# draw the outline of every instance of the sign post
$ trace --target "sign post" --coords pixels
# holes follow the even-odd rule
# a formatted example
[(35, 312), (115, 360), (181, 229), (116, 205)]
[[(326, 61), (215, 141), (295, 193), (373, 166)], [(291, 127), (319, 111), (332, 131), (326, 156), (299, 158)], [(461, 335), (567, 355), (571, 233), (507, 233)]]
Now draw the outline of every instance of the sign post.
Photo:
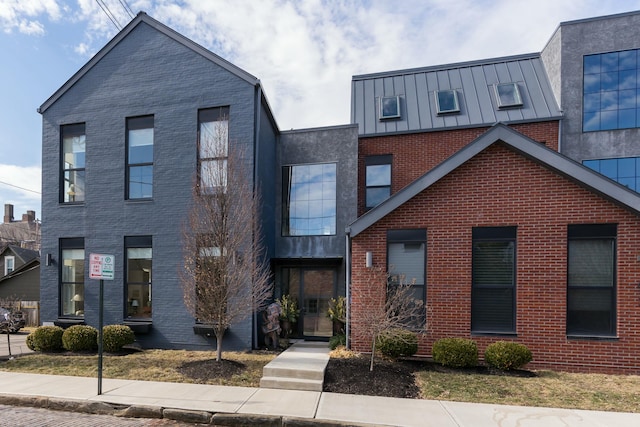
[(99, 310), (98, 345), (98, 395), (102, 395), (102, 376), (103, 354), (103, 317), (104, 295), (104, 280), (114, 280), (114, 264), (115, 258), (113, 255), (97, 254), (90, 254), (90, 271), (89, 278), (99, 280)]

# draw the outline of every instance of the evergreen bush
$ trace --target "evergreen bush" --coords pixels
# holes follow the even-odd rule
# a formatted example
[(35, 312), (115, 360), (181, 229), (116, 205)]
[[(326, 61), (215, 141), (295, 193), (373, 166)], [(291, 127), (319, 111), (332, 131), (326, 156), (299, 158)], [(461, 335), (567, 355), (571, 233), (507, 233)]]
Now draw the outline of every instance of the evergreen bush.
[(402, 356), (413, 356), (418, 350), (418, 339), (417, 334), (407, 329), (394, 328), (382, 332), (377, 338), (376, 343), (376, 349), (380, 351), (383, 355), (394, 358)]
[(65, 330), (62, 336), (62, 344), (65, 349), (69, 351), (93, 351), (97, 349), (98, 343), (97, 344), (98, 331), (93, 327), (86, 325), (73, 325)]
[(434, 342), (432, 349), (432, 356), (435, 362), (442, 364), (443, 366), (455, 368), (466, 368), (478, 366), (478, 350), (477, 345), (472, 339), (458, 338), (444, 338)]
[(62, 336), (64, 332), (63, 328), (56, 326), (41, 326), (31, 333), (27, 338), (31, 345), (32, 350), (42, 352), (54, 352), (63, 350), (62, 340)]
[(135, 341), (135, 336), (131, 328), (125, 325), (108, 325), (103, 327), (103, 350), (107, 352), (114, 353), (121, 351), (124, 346), (131, 344)]
[(485, 363), (490, 367), (501, 370), (505, 370), (517, 369), (525, 365), (533, 360), (531, 352), (525, 345), (513, 342), (499, 341), (489, 345), (485, 352)]
[(346, 335), (344, 334), (339, 334), (331, 337), (329, 341), (329, 346), (331, 350), (335, 350), (338, 346), (346, 346)]

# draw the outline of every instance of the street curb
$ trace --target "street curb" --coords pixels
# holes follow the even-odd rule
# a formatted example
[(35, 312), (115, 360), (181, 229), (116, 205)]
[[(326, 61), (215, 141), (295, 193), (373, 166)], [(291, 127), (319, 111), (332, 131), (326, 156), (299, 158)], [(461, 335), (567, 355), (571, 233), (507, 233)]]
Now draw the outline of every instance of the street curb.
[(257, 425), (271, 427), (386, 427), (378, 424), (350, 423), (346, 422), (292, 417), (273, 415), (222, 413), (142, 405), (113, 404), (108, 402), (58, 398), (54, 397), (0, 394), (0, 405), (21, 406), (71, 412), (75, 412), (99, 415), (109, 415), (132, 418), (168, 419), (170, 420), (196, 424), (206, 424), (235, 427), (253, 426)]

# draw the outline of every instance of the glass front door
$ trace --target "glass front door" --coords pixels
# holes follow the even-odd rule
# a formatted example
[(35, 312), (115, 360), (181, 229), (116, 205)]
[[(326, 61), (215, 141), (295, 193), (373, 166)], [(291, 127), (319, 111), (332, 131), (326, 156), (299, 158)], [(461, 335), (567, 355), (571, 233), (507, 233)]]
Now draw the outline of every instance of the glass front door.
[(300, 309), (300, 315), (297, 326), (297, 334), (309, 338), (327, 338), (332, 336), (332, 322), (327, 316), (329, 301), (334, 295), (334, 291), (337, 273), (335, 269), (293, 268), (282, 268), (283, 285), (283, 294), (288, 294), (296, 300)]

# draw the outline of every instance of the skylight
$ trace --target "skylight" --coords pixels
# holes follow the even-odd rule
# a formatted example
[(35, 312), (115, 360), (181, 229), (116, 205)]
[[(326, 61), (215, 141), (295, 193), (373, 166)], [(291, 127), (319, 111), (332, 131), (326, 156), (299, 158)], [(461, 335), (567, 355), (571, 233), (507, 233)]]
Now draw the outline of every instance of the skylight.
[(437, 114), (442, 114), (455, 113), (460, 111), (457, 94), (456, 90), (440, 90), (435, 92), (436, 104), (437, 110)]
[(379, 116), (381, 120), (386, 119), (398, 118), (401, 116), (400, 111), (400, 103), (399, 96), (391, 96), (387, 97), (380, 97), (380, 112)]
[(522, 100), (519, 91), (517, 83), (502, 83), (500, 84), (495, 84), (494, 86), (497, 102), (498, 100), (498, 108), (505, 108), (522, 106)]

